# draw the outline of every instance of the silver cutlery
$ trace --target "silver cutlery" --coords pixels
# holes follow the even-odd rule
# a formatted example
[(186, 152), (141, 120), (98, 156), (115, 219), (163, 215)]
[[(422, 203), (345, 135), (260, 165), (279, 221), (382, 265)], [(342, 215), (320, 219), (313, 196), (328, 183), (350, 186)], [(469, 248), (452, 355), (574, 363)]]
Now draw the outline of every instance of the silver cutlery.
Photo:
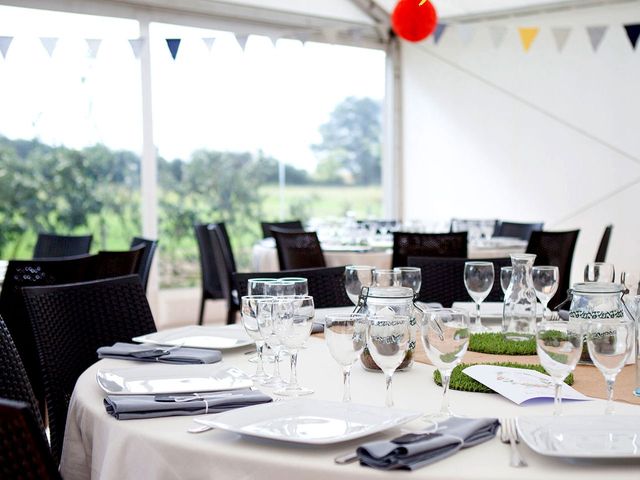
[(510, 457), (510, 466), (516, 468), (529, 466), (528, 465), (520, 453), (517, 447), (518, 437), (514, 418), (500, 418), (500, 438), (503, 444), (509, 443), (511, 456)]

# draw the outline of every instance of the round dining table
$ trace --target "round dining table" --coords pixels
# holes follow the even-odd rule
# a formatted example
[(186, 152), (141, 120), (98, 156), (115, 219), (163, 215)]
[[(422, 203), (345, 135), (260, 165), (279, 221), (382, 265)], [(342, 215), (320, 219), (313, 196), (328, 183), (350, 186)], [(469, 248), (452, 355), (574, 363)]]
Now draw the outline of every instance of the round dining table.
[[(537, 480), (542, 479), (637, 479), (640, 468), (637, 457), (633, 460), (572, 460), (539, 455), (521, 443), (519, 447), (529, 466), (524, 468), (509, 467), (510, 449), (498, 437), (413, 472), (375, 470), (355, 463), (340, 465), (333, 462), (336, 456), (352, 452), (364, 442), (374, 439), (391, 439), (404, 432), (425, 429), (425, 422), (418, 420), (366, 438), (330, 445), (302, 445), (247, 437), (217, 429), (197, 434), (186, 432), (195, 425), (193, 417), (183, 416), (134, 420), (118, 420), (106, 413), (103, 402), (105, 394), (96, 382), (97, 370), (140, 365), (126, 360), (104, 359), (89, 367), (78, 380), (70, 402), (60, 471), (66, 480), (85, 479), (160, 479), (165, 480), (210, 479), (377, 479), (401, 478), (497, 480), (502, 479)], [(314, 394), (306, 398), (337, 401), (342, 397), (341, 370), (331, 357), (323, 339), (314, 335), (300, 352), (298, 360), (298, 377), (301, 384), (314, 390)], [(396, 408), (419, 412), (436, 412), (439, 408), (443, 390), (433, 382), (434, 366), (416, 362), (410, 370), (396, 373), (393, 380), (393, 393)], [(540, 401), (520, 406), (499, 395), (450, 391), (451, 407), (457, 415), (476, 417), (502, 417), (547, 416), (552, 414), (553, 401)], [(358, 364), (352, 371), (352, 395), (354, 403), (383, 406), (385, 401), (383, 374), (366, 371)], [(604, 412), (604, 400), (566, 402), (563, 406), (565, 415), (599, 415)], [(255, 367), (244, 349), (224, 352), (223, 362), (251, 373)], [(616, 402), (616, 414), (640, 416), (640, 405)], [(281, 370), (288, 375), (288, 366), (283, 362)], [(601, 375), (595, 368), (593, 375)]]

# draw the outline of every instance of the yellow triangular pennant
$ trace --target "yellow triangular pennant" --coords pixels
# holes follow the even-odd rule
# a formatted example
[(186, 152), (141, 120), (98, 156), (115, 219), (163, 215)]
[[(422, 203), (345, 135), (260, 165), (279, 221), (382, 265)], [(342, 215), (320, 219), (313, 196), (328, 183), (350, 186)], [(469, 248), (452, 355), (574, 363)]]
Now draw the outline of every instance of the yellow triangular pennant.
[(523, 48), (526, 53), (530, 48), (538, 33), (540, 29), (537, 27), (520, 27), (518, 29)]

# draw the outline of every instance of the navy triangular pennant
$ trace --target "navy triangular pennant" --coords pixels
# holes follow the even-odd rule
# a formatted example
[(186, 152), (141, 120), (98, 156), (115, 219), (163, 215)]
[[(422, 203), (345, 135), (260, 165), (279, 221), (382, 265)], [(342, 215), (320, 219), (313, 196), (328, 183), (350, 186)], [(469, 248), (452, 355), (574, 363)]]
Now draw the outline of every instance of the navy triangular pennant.
[(438, 23), (435, 30), (434, 35), (434, 41), (437, 45), (438, 44), (447, 27), (447, 24)]
[(640, 36), (640, 24), (629, 24), (624, 26), (626, 32), (633, 49), (635, 50)]
[(181, 40), (182, 39), (166, 39), (166, 42), (169, 49), (172, 57), (174, 61), (176, 59)]

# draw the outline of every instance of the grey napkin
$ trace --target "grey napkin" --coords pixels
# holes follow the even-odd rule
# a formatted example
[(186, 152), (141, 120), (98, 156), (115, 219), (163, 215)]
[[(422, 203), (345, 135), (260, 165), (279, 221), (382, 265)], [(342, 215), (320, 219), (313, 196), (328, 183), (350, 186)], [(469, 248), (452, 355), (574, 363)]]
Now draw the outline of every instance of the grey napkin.
[(438, 461), (456, 453), (460, 449), (470, 447), (489, 440), (494, 437), (499, 424), (498, 420), (493, 418), (473, 419), (454, 417), (439, 424), (436, 432), (424, 434), (407, 434), (392, 440), (371, 442), (358, 447), (357, 454), (361, 464), (384, 470), (399, 469), (414, 470)]
[(244, 389), (230, 391), (208, 392), (196, 394), (189, 393), (183, 394), (157, 395), (110, 395), (103, 400), (107, 413), (120, 420), (151, 418), (174, 416), (198, 415), (212, 413), (219, 413), (227, 410), (271, 402), (272, 398), (257, 390)]
[(142, 344), (124, 343), (120, 342), (108, 347), (102, 347), (97, 350), (98, 358), (113, 358), (129, 360), (182, 364), (209, 364), (219, 362), (222, 358), (221, 352), (217, 350), (182, 347), (177, 348), (147, 344)]

